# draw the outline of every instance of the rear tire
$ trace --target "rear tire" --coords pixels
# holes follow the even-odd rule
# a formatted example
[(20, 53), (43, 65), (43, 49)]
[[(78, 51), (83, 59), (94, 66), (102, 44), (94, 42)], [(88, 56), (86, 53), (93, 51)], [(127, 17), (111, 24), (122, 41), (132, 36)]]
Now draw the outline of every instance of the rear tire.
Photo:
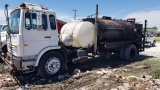
[(59, 53), (54, 51), (52, 51), (47, 53), (43, 56), (42, 57), (39, 64), (38, 69), (38, 75), (39, 73), (42, 77), (49, 78), (54, 77), (62, 73), (64, 69), (66, 64), (65, 63), (63, 56)]
[(133, 45), (130, 45), (126, 48), (124, 52), (124, 56), (125, 60), (134, 60), (137, 55), (138, 55), (136, 46), (132, 44)]

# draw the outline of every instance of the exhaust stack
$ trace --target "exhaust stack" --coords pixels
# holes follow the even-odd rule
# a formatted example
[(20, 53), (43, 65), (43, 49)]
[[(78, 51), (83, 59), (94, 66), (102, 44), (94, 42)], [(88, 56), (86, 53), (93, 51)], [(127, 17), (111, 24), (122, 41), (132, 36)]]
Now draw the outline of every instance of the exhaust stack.
[(98, 3), (96, 6), (96, 11), (95, 24), (95, 38), (94, 51), (94, 55), (96, 55), (97, 49), (97, 37), (98, 29), (98, 25), (97, 20), (98, 22)]

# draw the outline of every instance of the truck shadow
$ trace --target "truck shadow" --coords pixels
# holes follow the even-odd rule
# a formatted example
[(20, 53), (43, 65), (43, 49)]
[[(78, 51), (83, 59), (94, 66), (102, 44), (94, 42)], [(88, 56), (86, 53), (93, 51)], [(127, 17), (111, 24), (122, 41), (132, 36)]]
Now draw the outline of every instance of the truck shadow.
[[(142, 61), (149, 58), (153, 58), (153, 56), (150, 56), (140, 55), (133, 61), (126, 61), (122, 60), (118, 57), (114, 55), (112, 55), (110, 59), (106, 59), (102, 57), (97, 57), (93, 59), (89, 59), (86, 61), (81, 63), (75, 64), (69, 64), (68, 67), (68, 71), (64, 72), (67, 73), (71, 76), (71, 77), (69, 77), (62, 80), (65, 80), (69, 78), (71, 78), (74, 71), (75, 69), (79, 69), (82, 71), (80, 72), (85, 72), (89, 70), (92, 70), (102, 68), (109, 68), (113, 69), (115, 68), (122, 67), (129, 64), (140, 61)], [(50, 79), (45, 79), (41, 77), (40, 78), (37, 74), (37, 72), (32, 72), (34, 73), (23, 74), (17, 75), (14, 73), (12, 73), (13, 77), (15, 77), (15, 78), (21, 87), (22, 86), (23, 86), (27, 84), (32, 85), (43, 85), (60, 82), (62, 81), (57, 79), (59, 78), (57, 77)]]
[(129, 61), (121, 60), (118, 56), (112, 55), (113, 56), (109, 59), (106, 59), (102, 57), (98, 57), (94, 59), (89, 60), (83, 63), (81, 63), (78, 65), (77, 66), (80, 70), (86, 72), (84, 71), (91, 70), (101, 68), (116, 68), (124, 66), (135, 62), (142, 61), (149, 58), (153, 58), (153, 56), (139, 55), (135, 60), (131, 61)]

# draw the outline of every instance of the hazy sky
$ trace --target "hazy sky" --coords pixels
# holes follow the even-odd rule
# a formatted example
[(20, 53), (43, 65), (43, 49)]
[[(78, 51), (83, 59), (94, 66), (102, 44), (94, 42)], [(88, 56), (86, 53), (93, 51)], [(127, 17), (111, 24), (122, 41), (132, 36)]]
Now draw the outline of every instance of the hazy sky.
[(37, 4), (40, 4), (44, 6), (48, 6), (49, 8), (50, 9), (56, 12), (57, 16), (57, 18), (65, 21), (69, 22), (73, 20), (73, 15), (74, 15), (72, 10), (75, 9), (79, 10), (78, 11), (77, 14), (77, 18), (83, 18), (87, 17), (87, 16), (95, 13), (95, 7), (97, 3), (99, 6), (99, 17), (104, 16), (110, 16), (114, 18), (120, 19), (124, 19), (132, 17), (137, 19), (137, 22), (139, 22), (143, 23), (146, 18), (148, 21), (148, 26), (150, 27), (157, 26), (160, 30), (160, 0), (0, 0), (0, 24), (5, 23), (4, 10), (4, 6), (6, 3), (10, 5), (9, 9), (11, 12), (14, 8), (14, 7), (18, 6), (22, 3), (25, 2)]

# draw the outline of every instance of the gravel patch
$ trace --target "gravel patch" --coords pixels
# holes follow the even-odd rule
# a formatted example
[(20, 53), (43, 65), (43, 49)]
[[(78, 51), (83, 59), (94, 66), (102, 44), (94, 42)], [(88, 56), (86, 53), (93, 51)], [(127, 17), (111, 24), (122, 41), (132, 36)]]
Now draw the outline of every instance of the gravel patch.
[(155, 58), (160, 58), (160, 43), (156, 43), (156, 46), (154, 47), (149, 47), (145, 48), (145, 51), (140, 53), (142, 55), (151, 56)]

